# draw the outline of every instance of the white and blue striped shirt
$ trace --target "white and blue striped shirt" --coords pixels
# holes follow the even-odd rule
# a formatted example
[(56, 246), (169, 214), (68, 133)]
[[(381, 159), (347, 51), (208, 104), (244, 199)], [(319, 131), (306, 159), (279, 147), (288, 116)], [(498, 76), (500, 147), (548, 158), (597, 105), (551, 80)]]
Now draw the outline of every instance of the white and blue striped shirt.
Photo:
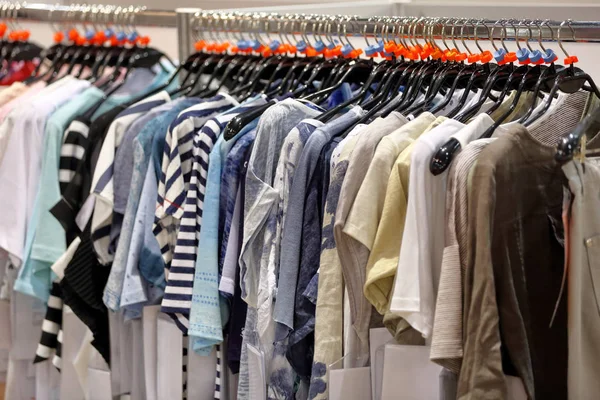
[(171, 198), (180, 198), (181, 194), (185, 193), (185, 202), (182, 208), (176, 208), (181, 218), (166, 287), (161, 310), (171, 316), (182, 331), (186, 334), (189, 326), (189, 316), (191, 308), (196, 257), (201, 226), (209, 158), (210, 153), (215, 143), (228, 122), (236, 116), (251, 109), (259, 104), (264, 104), (264, 98), (258, 98), (209, 120), (193, 139), (193, 161), (188, 190), (181, 192), (171, 192)]

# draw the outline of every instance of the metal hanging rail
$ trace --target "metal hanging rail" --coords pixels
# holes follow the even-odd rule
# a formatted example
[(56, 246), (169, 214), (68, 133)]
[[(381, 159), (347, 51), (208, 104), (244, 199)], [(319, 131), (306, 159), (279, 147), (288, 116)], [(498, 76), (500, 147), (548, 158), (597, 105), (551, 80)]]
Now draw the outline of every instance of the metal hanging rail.
[(485, 19), (410, 17), (383, 16), (379, 17), (361, 18), (354, 16), (257, 13), (244, 13), (221, 11), (202, 11), (194, 14), (191, 26), (194, 31), (263, 34), (285, 34), (323, 36), (328, 35), (348, 37), (374, 36), (389, 35), (395, 32), (395, 36), (404, 31), (404, 36), (419, 39), (426, 39), (430, 37), (452, 39), (473, 39), (476, 35), (478, 40), (517, 40), (524, 41), (527, 37), (531, 40), (574, 42), (600, 42), (600, 21), (555, 21), (551, 20), (511, 19), (491, 20)]
[[(488, 19), (388, 16), (362, 18), (355, 16), (311, 14), (222, 11), (205, 11), (190, 9), (182, 9), (178, 14), (179, 59), (183, 59), (193, 52), (193, 42), (201, 37), (211, 40), (217, 35), (231, 39), (252, 38), (265, 43), (274, 38), (290, 41), (290, 34), (293, 40), (306, 39), (311, 36), (329, 43), (334, 38), (364, 37), (409, 40), (473, 40), (511, 41), (568, 42), (600, 42), (600, 21), (570, 21), (519, 19), (508, 19), (492, 20)], [(265, 34), (274, 35), (266, 38)]]
[[(50, 22), (54, 23), (63, 22), (81, 22), (83, 14), (85, 17), (85, 22), (95, 22), (91, 19), (97, 18), (99, 13), (108, 12), (112, 12), (119, 6), (101, 5), (73, 5), (69, 6), (41, 4), (28, 4), (10, 3), (2, 4), (0, 2), (0, 6), (7, 7), (6, 14), (11, 18), (41, 22)], [(176, 27), (177, 21), (177, 15), (176, 11), (160, 10), (148, 10), (142, 7), (129, 7), (129, 12), (135, 13), (135, 25), (146, 26), (171, 27)]]

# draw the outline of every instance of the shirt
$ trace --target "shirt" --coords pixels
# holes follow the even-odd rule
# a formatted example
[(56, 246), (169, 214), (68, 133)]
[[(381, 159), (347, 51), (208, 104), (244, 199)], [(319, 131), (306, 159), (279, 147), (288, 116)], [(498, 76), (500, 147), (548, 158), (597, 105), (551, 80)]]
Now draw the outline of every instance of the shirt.
[(438, 148), (465, 125), (453, 120), (447, 120), (416, 140), (411, 157), (410, 178), (407, 211), (402, 247), (401, 247), (391, 307), (392, 312), (401, 316), (405, 319), (426, 338), (430, 337), (435, 309), (435, 301), (439, 279), (439, 272), (443, 250), (443, 232), (436, 228), (444, 224), (445, 212), (445, 199), (447, 171), (435, 177), (428, 171), (431, 158)]
[[(385, 199), (388, 187), (387, 183), (394, 163), (401, 152), (428, 127), (434, 117), (428, 113), (424, 113), (381, 139), (376, 149), (362, 184), (357, 194), (353, 205), (348, 215), (343, 232), (352, 237), (362, 245), (355, 245), (355, 255), (360, 267), (366, 269), (366, 279), (364, 288), (365, 296), (381, 315), (385, 313), (385, 302), (381, 303), (374, 300), (370, 288), (370, 274), (371, 269), (367, 262), (377, 236), (380, 222), (389, 216), (383, 214)], [(388, 294), (391, 289), (391, 284), (387, 289)]]
[(147, 123), (140, 133), (134, 140), (134, 167), (128, 201), (119, 242), (108, 280), (103, 295), (104, 302), (109, 309), (116, 311), (120, 309), (125, 276), (128, 251), (132, 235), (135, 216), (138, 207), (140, 195), (147, 168), (154, 135), (165, 135), (170, 123), (181, 110), (191, 105), (190, 103), (198, 100), (182, 98), (169, 103), (171, 107), (168, 111), (164, 111)]
[[(294, 329), (293, 318), (294, 299), (293, 294), (297, 285), (298, 273), (300, 266), (300, 251), (302, 244), (301, 237), (303, 218), (303, 212), (288, 213), (282, 235), (280, 262), (282, 266), (279, 273), (278, 297), (275, 307), (274, 319), (280, 324), (285, 325), (289, 330)], [(307, 185), (313, 174), (322, 148), (334, 135), (340, 132), (362, 117), (365, 112), (359, 108), (355, 108), (317, 130), (309, 139), (306, 144), (296, 170), (290, 191), (290, 200), (288, 206), (290, 210), (303, 210), (306, 198), (305, 193)]]
[(74, 176), (86, 150), (89, 144), (88, 138), (89, 130), (89, 125), (82, 117), (76, 117), (69, 125), (65, 131), (63, 137), (63, 142), (61, 148), (59, 166), (59, 186), (62, 194), (64, 192)]
[[(247, 110), (244, 106), (238, 106), (207, 120), (203, 127), (194, 137), (194, 143), (192, 173), (185, 198), (185, 203), (177, 237), (177, 242), (168, 276), (168, 280), (162, 304), (161, 310), (171, 315), (179, 328), (186, 334), (189, 327), (189, 316), (193, 298), (193, 285), (196, 262), (196, 258), (201, 230), (210, 153), (215, 143), (228, 122), (241, 112)], [(185, 188), (180, 186), (181, 191)]]
[(114, 254), (123, 225), (123, 221), (127, 206), (134, 168), (134, 140), (145, 127), (147, 123), (163, 112), (171, 109), (171, 103), (167, 102), (153, 108), (133, 122), (126, 131), (120, 145), (117, 149), (114, 161), (113, 178), (113, 212), (110, 227), (110, 235), (109, 254)]
[[(275, 329), (273, 321), (274, 298), (276, 291), (276, 276), (279, 270), (279, 259), (282, 231), (286, 221), (290, 191), (296, 169), (306, 142), (318, 127), (324, 126), (322, 122), (311, 119), (305, 119), (293, 128), (285, 138), (277, 165), (273, 188), (279, 192), (277, 201), (269, 218), (276, 218), (276, 232), (268, 232), (265, 241), (270, 247), (270, 254), (266, 270), (261, 268), (261, 282), (267, 282), (268, 290), (261, 291), (259, 295), (258, 329), (264, 342), (272, 342)], [(286, 342), (279, 342), (274, 345), (280, 351), (273, 351), (273, 355), (271, 360), (272, 370), (269, 377), (269, 391), (274, 394), (289, 395), (296, 373), (285, 354)], [(286, 377), (286, 379), (277, 379), (277, 377)]]
[[(445, 246), (443, 254), (433, 330), (430, 359), (456, 373), (459, 372), (462, 355), (463, 332), (462, 327), (462, 278), (465, 274), (462, 265), (466, 265), (467, 208), (466, 195), (467, 177), (481, 150), (495, 139), (490, 138), (461, 143), (461, 148), (449, 169), (446, 199), (446, 221)], [(494, 121), (485, 114), (480, 114), (456, 135), (460, 135), (472, 131), (475, 137), (480, 136)]]
[[(299, 162), (290, 193), (293, 197), (297, 179), (299, 182), (302, 175), (302, 168), (307, 168), (306, 164), (310, 162), (310, 158), (316, 156), (313, 174), (309, 173), (305, 185), (304, 218), (299, 229), (302, 235), (299, 262), (295, 276), (297, 280), (292, 288), (293, 294), (295, 289), (295, 297), (291, 304), (293, 312), (293, 324), (294, 330), (290, 333), (288, 353), (288, 358), (294, 368), (302, 378), (309, 381), (311, 372), (313, 347), (311, 335), (314, 329), (315, 306), (314, 297), (310, 291), (310, 283), (319, 268), (321, 240), (322, 218), (322, 196), (327, 196), (323, 191), (322, 180), (329, 180), (329, 176), (322, 173), (327, 169), (322, 165), (329, 162), (329, 156), (339, 141), (330, 139), (344, 131), (362, 117), (365, 112), (359, 108), (355, 108), (330, 122), (315, 131), (308, 140)], [(279, 289), (283, 289), (283, 294), (287, 289), (283, 273), (289, 273), (290, 269), (286, 268), (289, 264), (284, 264), (282, 259), (282, 267), (280, 271), (280, 281)], [(289, 218), (283, 228), (289, 227), (294, 228)], [(324, 143), (321, 147), (319, 143), (319, 135), (323, 135)], [(294, 197), (289, 206), (293, 207)], [(288, 231), (284, 230), (284, 238)], [(279, 304), (281, 294), (277, 299)], [(286, 247), (282, 247), (282, 253)]]
[[(206, 122), (206, 104), (201, 104), (182, 111), (173, 123), (173, 127), (167, 134), (164, 154), (161, 159), (161, 168), (155, 212), (154, 233), (159, 244), (166, 266), (170, 265), (177, 238), (177, 232), (185, 204), (185, 198), (191, 177), (194, 158), (194, 138)], [(223, 110), (239, 105), (237, 101), (227, 94), (220, 94), (208, 100), (211, 108)]]
[(340, 143), (335, 149), (330, 160), (331, 167), (330, 182), (325, 205), (322, 228), (318, 288), (318, 292), (325, 295), (317, 296), (315, 315), (314, 353), (309, 390), (309, 399), (328, 399), (328, 370), (331, 365), (342, 359), (343, 335), (343, 278), (341, 264), (337, 251), (333, 231), (335, 220), (335, 214), (342, 185), (345, 175), (349, 159), (358, 139), (358, 135), (366, 125), (361, 124), (354, 128)]
[(246, 178), (246, 202), (244, 208), (244, 238), (240, 260), (242, 288), (242, 297), (248, 304), (254, 307), (258, 307), (258, 293), (261, 282), (260, 277), (261, 263), (268, 263), (268, 254), (263, 252), (263, 243), (266, 229), (275, 229), (275, 219), (272, 220), (273, 226), (266, 225), (267, 219), (277, 198), (277, 194), (273, 189), (273, 185), (276, 169), (275, 155), (279, 154), (281, 147), (286, 136), (302, 119), (319, 116), (319, 111), (295, 100), (286, 99), (267, 110), (260, 119)]
[(102, 93), (99, 89), (92, 87), (65, 103), (52, 114), (46, 123), (44, 139), (44, 149), (39, 187), (34, 207), (33, 215), (37, 216), (36, 220), (32, 219), (27, 235), (30, 240), (24, 254), (26, 258), (15, 283), (15, 288), (23, 293), (36, 297), (44, 301), (48, 298), (52, 280), (50, 267), (66, 251), (66, 236), (62, 227), (58, 221), (50, 212), (51, 207), (59, 201), (61, 195), (58, 181), (59, 159), (64, 131), (69, 123), (78, 114), (85, 112), (88, 108), (90, 103), (101, 97)]
[(349, 334), (358, 336), (358, 341), (353, 341), (361, 348), (350, 350), (350, 353), (354, 354), (352, 361), (363, 367), (368, 361), (368, 331), (372, 306), (366, 300), (363, 295), (364, 277), (365, 270), (357, 267), (352, 255), (353, 239), (343, 232), (347, 216), (351, 208), (357, 193), (363, 181), (376, 148), (381, 138), (397, 129), (408, 121), (401, 115), (397, 113), (391, 113), (387, 118), (378, 118), (363, 129), (358, 137), (355, 149), (349, 159), (346, 175), (341, 189), (335, 217), (334, 234), (337, 248), (341, 263), (350, 303), (352, 323), (355, 329)]
[(224, 297), (234, 296), (236, 275), (239, 255), (238, 250), (241, 245), (238, 241), (240, 234), (239, 230), (242, 206), (241, 199), (241, 194), (239, 193), (240, 179), (245, 178), (242, 174), (243, 162), (256, 137), (256, 126), (259, 120), (255, 120), (245, 128), (247, 132), (241, 134), (239, 138), (228, 153), (223, 171), (223, 175), (221, 184), (222, 188), (219, 202), (221, 209), (219, 213), (220, 217), (223, 221), (223, 225), (219, 230), (222, 234), (219, 264), (219, 271), (221, 271), (221, 279), (219, 285), (219, 290)]
[(96, 203), (92, 221), (92, 233), (94, 241), (94, 248), (102, 264), (106, 264), (113, 260), (113, 255), (109, 254), (110, 230), (112, 219), (114, 200), (114, 183), (113, 185), (115, 155), (128, 128), (138, 118), (153, 108), (170, 100), (167, 92), (163, 91), (144, 99), (128, 108), (117, 116), (111, 125), (103, 143), (97, 167), (95, 171), (92, 184), (93, 190), (92, 194), (96, 197)]
[(118, 108), (106, 113), (96, 119), (89, 132), (89, 145), (73, 179), (66, 189), (60, 202), (52, 208), (52, 212), (65, 228), (69, 236), (75, 238), (66, 253), (72, 254), (64, 271), (60, 286), (64, 302), (90, 330), (94, 337), (92, 344), (108, 362), (110, 354), (108, 316), (101, 296), (108, 277), (109, 269), (101, 267), (92, 248), (90, 228), (91, 211), (93, 204), (94, 197), (89, 195), (90, 191), (93, 171), (96, 165), (101, 148), (101, 143), (111, 123), (122, 109)]
[(20, 123), (14, 129), (7, 146), (7, 150), (0, 166), (0, 189), (11, 196), (1, 196), (0, 203), (5, 211), (0, 218), (0, 247), (8, 252), (14, 265), (20, 266), (22, 259), (28, 225), (30, 223), (41, 172), (42, 147), (44, 135), (44, 126), (49, 115), (72, 96), (89, 86), (89, 82), (79, 81), (73, 78), (56, 82), (57, 89), (53, 91), (46, 87), (48, 95), (42, 95), (31, 102), (13, 111), (15, 119)]
[[(203, 207), (203, 217), (197, 252), (190, 317), (190, 326), (188, 334), (192, 337), (191, 341), (194, 352), (209, 354), (213, 344), (217, 344), (223, 341), (222, 329), (226, 321), (228, 310), (227, 304), (219, 300), (219, 267), (218, 262), (219, 240), (219, 205), (223, 164), (226, 155), (241, 135), (248, 131), (243, 129), (235, 136), (226, 141), (223, 136), (219, 136), (210, 154), (205, 197)], [(243, 113), (252, 108), (267, 103), (262, 97), (231, 110), (237, 115)]]
[(39, 81), (27, 88), (27, 91), (20, 96), (10, 101), (1, 107), (0, 108), (0, 122), (3, 122), (0, 126), (0, 163), (5, 155), (7, 145), (13, 130), (13, 127), (16, 121), (13, 114), (13, 116), (9, 118), (10, 112), (20, 104), (24, 104), (45, 88), (46, 83), (42, 81)]
[[(564, 258), (562, 213), (564, 174), (554, 158), (556, 141), (574, 128), (580, 122), (588, 95), (582, 91), (566, 96), (560, 107), (532, 125), (530, 131), (519, 125), (487, 146), (481, 153), (470, 173), (468, 185), (468, 252), (464, 283), (464, 357), (459, 378), (457, 398), (470, 398), (484, 392), (500, 398), (506, 397), (506, 387), (503, 372), (521, 377), (529, 398), (567, 397), (567, 301), (559, 299), (564, 273)], [(538, 279), (541, 272), (545, 280)]]
[[(278, 157), (285, 139), (292, 129), (304, 119), (316, 117), (320, 112), (311, 106), (289, 98), (270, 107), (261, 117), (258, 124), (256, 137), (248, 165), (245, 183), (242, 251), (239, 259), (240, 269), (240, 281), (242, 298), (248, 305), (242, 348), (238, 396), (245, 398), (249, 384), (247, 346), (249, 344), (261, 349), (267, 361), (268, 389), (271, 396), (288, 398), (293, 395), (294, 374), (287, 374), (290, 370), (287, 360), (283, 356), (283, 365), (277, 366), (271, 360), (274, 353), (284, 354), (286, 348), (274, 342), (275, 327), (272, 318), (259, 319), (257, 307), (259, 298), (267, 298), (274, 295), (268, 289), (274, 287), (274, 283), (261, 279), (261, 274), (265, 274), (272, 252), (271, 242), (265, 242), (266, 238), (274, 236), (277, 221), (275, 217), (274, 208), (278, 201), (278, 194), (273, 189)], [(270, 380), (274, 376), (271, 372), (270, 365), (279, 370), (286, 371), (284, 375), (279, 374), (280, 379), (273, 384)], [(261, 315), (270, 315), (271, 305), (264, 304), (269, 306)]]

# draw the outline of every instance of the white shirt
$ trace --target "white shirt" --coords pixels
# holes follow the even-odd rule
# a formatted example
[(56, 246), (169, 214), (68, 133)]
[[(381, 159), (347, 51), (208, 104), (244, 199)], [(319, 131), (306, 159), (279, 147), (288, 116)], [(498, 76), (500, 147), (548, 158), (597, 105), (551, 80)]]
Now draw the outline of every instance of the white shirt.
[(415, 143), (411, 156), (409, 192), (405, 227), (391, 305), (391, 311), (401, 316), (425, 337), (429, 337), (432, 329), (435, 307), (436, 294), (444, 245), (445, 204), (447, 171), (435, 177), (429, 170), (431, 157), (450, 137), (466, 125), (452, 119), (448, 119), (438, 126), (420, 137)]
[(0, 247), (8, 252), (12, 263), (17, 266), (21, 264), (23, 251), (28, 224), (37, 192), (40, 178), (44, 131), (45, 123), (50, 114), (74, 95), (89, 86), (89, 82), (78, 80), (72, 77), (68, 77), (49, 86), (28, 102), (13, 110), (8, 118), (14, 120), (13, 131), (7, 144), (6, 153), (0, 165), (0, 193), (5, 193), (0, 198), (0, 207), (3, 211), (0, 215)]

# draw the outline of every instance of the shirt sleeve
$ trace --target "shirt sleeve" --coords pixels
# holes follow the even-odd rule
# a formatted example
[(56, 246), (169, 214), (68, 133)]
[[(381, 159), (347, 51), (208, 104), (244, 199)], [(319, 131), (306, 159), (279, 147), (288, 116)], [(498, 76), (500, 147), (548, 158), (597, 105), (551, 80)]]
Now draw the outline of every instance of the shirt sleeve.
[(421, 198), (420, 194), (424, 191), (423, 170), (419, 157), (415, 157), (419, 151), (418, 142), (413, 151), (411, 160), (410, 181), (405, 225), (402, 244), (399, 254), (398, 266), (394, 284), (394, 290), (390, 309), (394, 313), (404, 318), (417, 330), (423, 333), (425, 329), (420, 311), (420, 298), (421, 292), (420, 288), (419, 271), (420, 256), (419, 251), (420, 244), (419, 219), (421, 210), (418, 203)]
[(380, 314), (384, 314), (388, 310), (398, 263), (399, 255), (402, 244), (407, 207), (407, 195), (402, 184), (401, 176), (403, 172), (409, 173), (407, 169), (403, 170), (397, 162), (388, 178), (387, 188), (380, 222), (369, 259), (367, 265), (367, 273), (364, 291), (366, 297), (375, 307)]
[(391, 169), (394, 161), (393, 152), (393, 145), (385, 136), (379, 144), (375, 154), (370, 164), (366, 175), (346, 220), (344, 228), (344, 232), (358, 241), (370, 251), (372, 250), (378, 227), (383, 212), (383, 208)]
[(40, 155), (42, 143), (42, 137), (34, 132), (37, 128), (30, 117), (19, 116), (9, 140), (6, 151), (0, 169), (0, 193), (6, 193), (0, 197), (0, 206), (2, 210), (0, 214), (0, 248), (8, 252), (12, 263), (19, 267), (23, 259), (23, 253), (27, 228), (38, 186), (40, 170)]
[(465, 279), (464, 319), (465, 329), (464, 357), (458, 383), (458, 399), (496, 398), (501, 399), (507, 398), (506, 387), (502, 366), (499, 321), (493, 272), (491, 246), (492, 242), (491, 231), (491, 218), (494, 214), (495, 205), (494, 201), (493, 176), (485, 161), (480, 159), (471, 171), (468, 210), (469, 219), (468, 230), (469, 253)]

